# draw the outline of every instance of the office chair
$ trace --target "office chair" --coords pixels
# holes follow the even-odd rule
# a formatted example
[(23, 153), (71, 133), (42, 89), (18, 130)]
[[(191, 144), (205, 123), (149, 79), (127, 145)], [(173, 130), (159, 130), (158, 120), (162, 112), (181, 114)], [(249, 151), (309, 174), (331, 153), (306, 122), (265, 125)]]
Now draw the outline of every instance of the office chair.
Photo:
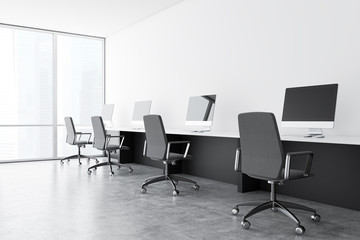
[[(188, 150), (190, 146), (190, 141), (168, 141), (165, 131), (162, 119), (160, 115), (147, 115), (143, 117), (144, 121), (145, 131), (146, 140), (145, 141), (143, 155), (153, 160), (163, 162), (164, 166), (164, 174), (159, 176), (153, 177), (146, 179), (142, 186), (141, 192), (144, 193), (147, 191), (146, 186), (157, 182), (164, 181), (168, 181), (172, 184), (173, 188), (173, 195), (175, 196), (179, 194), (179, 192), (176, 188), (178, 181), (182, 181), (192, 183), (195, 190), (199, 190), (199, 185), (195, 181), (182, 177), (168, 174), (168, 168), (169, 164), (175, 165), (177, 160), (185, 159), (187, 156)], [(170, 147), (175, 144), (186, 144), (186, 148), (184, 154), (170, 152)]]
[[(312, 213), (311, 219), (316, 222), (320, 222), (320, 217), (314, 209), (308, 207), (293, 203), (277, 200), (276, 195), (276, 185), (283, 185), (285, 181), (290, 180), (305, 178), (309, 176), (313, 157), (313, 153), (309, 151), (295, 152), (291, 152), (284, 155), (276, 121), (274, 114), (263, 112), (252, 112), (248, 113), (243, 113), (238, 115), (238, 120), (240, 135), (240, 148), (236, 150), (235, 170), (240, 171), (251, 177), (267, 181), (271, 186), (270, 200), (264, 203), (256, 202), (249, 202), (237, 204), (232, 210), (233, 216), (239, 213), (239, 206), (256, 206), (242, 218), (241, 226), (245, 229), (250, 229), (250, 223), (247, 219), (251, 216), (267, 209), (278, 210), (296, 223), (295, 233), (299, 235), (303, 234), (305, 230), (298, 219), (288, 208), (304, 210)], [(290, 163), (295, 160), (305, 160), (297, 156), (302, 156), (307, 159), (303, 170), (290, 169)]]
[[(82, 164), (80, 160), (82, 158), (86, 158), (89, 160), (94, 157), (90, 156), (83, 155), (82, 156), (80, 147), (86, 147), (86, 145), (91, 144), (93, 143), (91, 141), (90, 143), (91, 133), (76, 132), (75, 127), (73, 121), (71, 117), (65, 117), (64, 119), (67, 133), (66, 142), (67, 143), (71, 145), (76, 145), (78, 148), (78, 153), (79, 154), (66, 157), (60, 160), (60, 163), (63, 164), (63, 161), (67, 159), (69, 161), (71, 160), (69, 159), (74, 159), (78, 158), (79, 164)], [(90, 136), (85, 140), (80, 139), (85, 135), (86, 135)]]
[[(114, 136), (107, 134), (103, 122), (102, 117), (98, 116), (93, 116), (91, 118), (94, 135), (93, 146), (99, 150), (107, 152), (107, 156), (108, 158), (106, 162), (99, 163), (88, 168), (88, 174), (91, 174), (91, 169), (95, 170), (101, 166), (110, 166), (110, 177), (114, 174), (112, 167), (114, 165), (118, 166), (118, 169), (122, 167), (127, 167), (130, 173), (134, 170), (128, 165), (122, 164), (118, 162), (111, 161), (111, 153), (120, 150), (129, 150), (129, 147), (123, 145), (124, 140), (125, 136), (122, 135), (118, 136)], [(119, 139), (117, 144), (112, 143), (111, 139)]]

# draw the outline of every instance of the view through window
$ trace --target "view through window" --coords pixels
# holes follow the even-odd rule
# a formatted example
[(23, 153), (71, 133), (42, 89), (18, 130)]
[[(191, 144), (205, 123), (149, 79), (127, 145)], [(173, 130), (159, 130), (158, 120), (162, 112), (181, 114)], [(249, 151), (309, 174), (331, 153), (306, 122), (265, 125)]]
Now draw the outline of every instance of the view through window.
[(67, 155), (74, 154), (75, 149), (70, 146), (66, 146), (65, 139), (64, 116), (72, 116), (75, 124), (84, 130), (89, 130), (91, 116), (100, 114), (103, 99), (104, 63), (103, 59), (104, 53), (104, 40), (100, 38), (87, 37), (46, 31), (35, 31), (24, 28), (13, 28), (0, 26), (0, 161), (24, 160), (54, 158)]

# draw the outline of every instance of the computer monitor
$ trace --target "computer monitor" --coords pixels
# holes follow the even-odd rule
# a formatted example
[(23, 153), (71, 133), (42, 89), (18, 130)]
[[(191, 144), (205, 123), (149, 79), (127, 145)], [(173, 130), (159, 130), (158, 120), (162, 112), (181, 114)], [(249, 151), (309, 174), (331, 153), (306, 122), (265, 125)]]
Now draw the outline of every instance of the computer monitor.
[(187, 113), (186, 118), (185, 125), (189, 127), (194, 131), (210, 131), (212, 125), (215, 107), (216, 95), (205, 95), (201, 96), (193, 96), (189, 98)]
[(310, 129), (308, 137), (323, 137), (322, 128), (333, 128), (334, 126), (336, 104), (338, 88), (338, 84), (329, 84), (325, 85), (321, 85), (300, 87), (286, 88), (281, 127), (308, 128)]
[(114, 104), (106, 104), (102, 106), (101, 116), (105, 125), (105, 126), (110, 127), (112, 126), (112, 118), (113, 114)]
[(143, 116), (146, 115), (148, 115), (150, 112), (151, 105), (152, 101), (150, 100), (146, 101), (139, 101), (135, 102), (134, 107), (131, 123), (132, 127), (137, 128), (144, 128)]

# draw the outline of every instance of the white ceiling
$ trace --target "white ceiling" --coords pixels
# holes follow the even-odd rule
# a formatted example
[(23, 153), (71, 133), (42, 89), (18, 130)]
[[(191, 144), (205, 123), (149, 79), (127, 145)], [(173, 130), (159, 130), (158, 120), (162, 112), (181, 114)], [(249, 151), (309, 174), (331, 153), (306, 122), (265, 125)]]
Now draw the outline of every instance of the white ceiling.
[(151, 16), (176, 4), (184, 0), (0, 0), (0, 23), (59, 31), (102, 37), (106, 37), (116, 33)]

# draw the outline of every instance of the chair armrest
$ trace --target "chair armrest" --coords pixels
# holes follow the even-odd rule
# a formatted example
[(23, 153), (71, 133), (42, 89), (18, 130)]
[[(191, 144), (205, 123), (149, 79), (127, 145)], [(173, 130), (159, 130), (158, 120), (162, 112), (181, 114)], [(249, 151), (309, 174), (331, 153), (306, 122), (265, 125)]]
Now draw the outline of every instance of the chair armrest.
[(237, 171), (241, 171), (241, 159), (240, 161), (241, 148), (237, 148), (236, 150), (235, 157), (235, 161), (234, 170)]
[(143, 156), (146, 156), (146, 152), (147, 142), (145, 139), (144, 143), (143, 152)]
[(111, 140), (111, 139), (118, 138), (119, 138), (120, 142), (119, 140), (119, 148), (121, 148), (123, 144), (125, 137), (124, 135), (113, 135), (107, 134), (106, 137), (106, 144), (105, 146), (107, 147)]
[(286, 154), (285, 167), (284, 175), (284, 179), (287, 180), (291, 179), (290, 172), (290, 168), (291, 160), (293, 156), (307, 156), (307, 159), (303, 174), (306, 176), (309, 176), (312, 163), (313, 155), (314, 155), (313, 152), (309, 151), (303, 151), (299, 152), (290, 152)]
[(82, 136), (85, 135), (89, 135), (87, 142), (89, 143), (90, 141), (90, 137), (91, 139), (92, 134), (90, 133), (76, 132), (76, 135), (79, 135), (78, 141), (80, 141)]
[(185, 151), (183, 155), (183, 158), (187, 158), (185, 157), (187, 156), (190, 145), (190, 141), (171, 141), (167, 143), (166, 159), (170, 158), (169, 157), (169, 156), (171, 145), (176, 144), (187, 144)]

